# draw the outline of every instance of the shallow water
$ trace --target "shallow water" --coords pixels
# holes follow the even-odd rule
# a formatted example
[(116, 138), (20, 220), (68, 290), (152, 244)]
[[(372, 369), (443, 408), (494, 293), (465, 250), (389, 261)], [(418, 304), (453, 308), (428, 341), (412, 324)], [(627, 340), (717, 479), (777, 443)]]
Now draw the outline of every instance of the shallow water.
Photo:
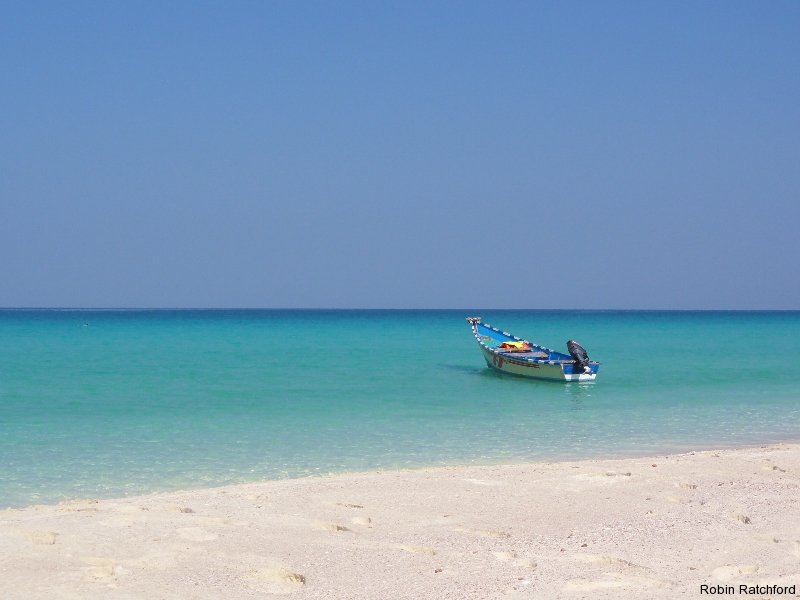
[[(800, 389), (795, 372), (800, 351), (800, 312), (471, 311), (0, 311), (0, 506), (56, 501), (70, 497), (108, 497), (152, 491), (344, 471), (477, 462), (500, 462), (652, 453), (800, 439)], [(577, 339), (602, 366), (597, 382), (587, 384), (539, 382), (488, 371), (464, 317), (474, 313), (506, 331), (562, 351), (567, 338)]]

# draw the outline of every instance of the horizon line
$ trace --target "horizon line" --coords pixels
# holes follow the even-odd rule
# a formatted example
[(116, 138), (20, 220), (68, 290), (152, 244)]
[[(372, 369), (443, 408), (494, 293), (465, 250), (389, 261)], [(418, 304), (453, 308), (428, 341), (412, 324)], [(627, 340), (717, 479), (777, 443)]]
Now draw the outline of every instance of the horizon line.
[(0, 307), (0, 311), (59, 311), (63, 312), (100, 311), (112, 312), (183, 311), (340, 311), (419, 311), (460, 311), (464, 312), (485, 311), (548, 311), (621, 312), (650, 312), (654, 311), (665, 312), (800, 312), (800, 308), (660, 308), (656, 307), (646, 308), (592, 308), (588, 307), (542, 308), (519, 307), (511, 308), (498, 308), (484, 307), (462, 308), (378, 307), (201, 307), (137, 307), (93, 306), (77, 307), (55, 306), (10, 306)]

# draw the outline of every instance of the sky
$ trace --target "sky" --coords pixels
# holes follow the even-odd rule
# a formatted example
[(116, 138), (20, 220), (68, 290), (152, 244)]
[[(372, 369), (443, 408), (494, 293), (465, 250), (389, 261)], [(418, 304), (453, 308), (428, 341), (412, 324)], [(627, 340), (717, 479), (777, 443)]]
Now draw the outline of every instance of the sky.
[(12, 1), (0, 3), (0, 307), (417, 308), (800, 309), (800, 3), (795, 1), (391, 2), (87, 2)]

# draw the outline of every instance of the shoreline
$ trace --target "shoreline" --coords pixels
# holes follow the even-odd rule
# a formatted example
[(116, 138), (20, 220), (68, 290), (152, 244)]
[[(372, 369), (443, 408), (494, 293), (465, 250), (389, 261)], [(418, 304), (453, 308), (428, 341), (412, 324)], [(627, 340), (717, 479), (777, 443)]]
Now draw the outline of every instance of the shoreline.
[(700, 595), (700, 585), (800, 585), (800, 442), (788, 443), (629, 457), (486, 465), (466, 465), (325, 475), (101, 500), (81, 500), (0, 510), (0, 570), (8, 598), (78, 597), (83, 598), (235, 598), (293, 594), (300, 598), (531, 598), (572, 598), (594, 596), (669, 598), (679, 594)]
[(368, 468), (353, 470), (320, 472), (297, 476), (293, 475), (274, 479), (258, 479), (198, 487), (179, 487), (169, 486), (123, 495), (86, 495), (66, 496), (57, 500), (18, 505), (0, 505), (0, 513), (9, 510), (17, 511), (37, 507), (55, 507), (59, 505), (85, 501), (100, 502), (132, 500), (157, 495), (201, 492), (278, 482), (316, 480), (323, 478), (346, 477), (373, 474), (408, 473), (466, 468), (511, 467), (543, 465), (557, 465), (563, 463), (576, 463), (596, 461), (609, 461), (677, 456), (713, 452), (763, 449), (784, 446), (800, 446), (800, 437), (763, 442), (753, 442), (734, 445), (724, 444), (706, 444), (678, 449), (659, 449), (634, 452), (605, 452), (597, 456), (583, 457), (573, 457), (566, 455), (554, 456), (537, 460), (525, 459), (498, 461), (491, 459), (484, 461), (476, 459), (466, 462), (457, 462)]

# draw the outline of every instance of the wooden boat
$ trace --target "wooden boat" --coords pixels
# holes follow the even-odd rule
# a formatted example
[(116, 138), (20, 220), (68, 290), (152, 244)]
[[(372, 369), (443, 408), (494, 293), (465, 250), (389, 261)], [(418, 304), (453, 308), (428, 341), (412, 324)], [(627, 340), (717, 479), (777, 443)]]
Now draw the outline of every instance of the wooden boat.
[(505, 373), (532, 378), (561, 381), (595, 381), (600, 363), (589, 360), (585, 350), (571, 339), (568, 343), (570, 354), (564, 354), (520, 338), (481, 322), (480, 317), (467, 317), (474, 335), (489, 367)]

